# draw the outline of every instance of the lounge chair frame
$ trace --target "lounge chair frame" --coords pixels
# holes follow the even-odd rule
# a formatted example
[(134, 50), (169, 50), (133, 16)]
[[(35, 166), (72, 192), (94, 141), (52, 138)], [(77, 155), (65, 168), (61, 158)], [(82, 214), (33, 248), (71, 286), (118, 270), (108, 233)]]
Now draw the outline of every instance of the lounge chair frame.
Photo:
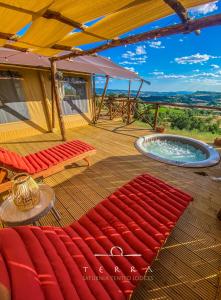
[[(63, 170), (69, 165), (71, 165), (79, 161), (83, 160), (87, 163), (87, 167), (91, 165), (91, 156), (95, 154), (96, 154), (96, 150), (94, 149), (81, 154), (75, 156), (69, 159), (63, 161), (44, 170), (37, 173), (31, 175), (34, 179), (41, 178), (45, 178), (50, 176)], [(0, 178), (1, 179), (2, 177), (2, 183), (0, 180), (0, 193), (6, 192), (6, 191), (10, 190), (12, 186), (12, 182), (11, 180), (4, 182), (3, 181), (7, 175), (7, 169), (5, 166), (1, 167), (0, 168), (0, 174), (3, 174)], [(18, 171), (11, 169), (12, 172), (16, 174)]]

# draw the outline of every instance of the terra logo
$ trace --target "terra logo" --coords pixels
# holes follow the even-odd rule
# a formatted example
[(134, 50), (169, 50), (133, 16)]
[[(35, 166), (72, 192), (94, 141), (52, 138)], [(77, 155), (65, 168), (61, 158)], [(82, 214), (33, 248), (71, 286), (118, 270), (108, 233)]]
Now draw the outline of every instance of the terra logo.
[(123, 249), (119, 246), (113, 246), (110, 250), (110, 252), (105, 254), (97, 253), (93, 255), (100, 257), (98, 256), (112, 256), (110, 257), (117, 256), (122, 256), (127, 257), (125, 256), (129, 257), (128, 256), (132, 257), (141, 256), (141, 254), (135, 253), (128, 254), (124, 254), (124, 253)]

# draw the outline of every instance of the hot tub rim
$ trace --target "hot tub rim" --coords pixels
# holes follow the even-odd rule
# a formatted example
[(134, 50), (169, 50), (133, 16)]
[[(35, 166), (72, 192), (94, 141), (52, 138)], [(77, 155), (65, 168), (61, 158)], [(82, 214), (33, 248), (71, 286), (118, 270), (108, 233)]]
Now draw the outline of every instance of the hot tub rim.
[[(220, 153), (213, 147), (202, 141), (192, 138), (186, 137), (186, 136), (170, 134), (151, 134), (153, 135), (148, 135), (140, 137), (136, 140), (134, 144), (137, 150), (143, 154), (144, 155), (153, 159), (164, 163), (181, 167), (192, 168), (197, 168), (210, 167), (214, 166), (218, 164), (221, 158)], [(184, 141), (188, 141), (191, 144), (196, 146), (202, 151), (208, 155), (207, 159), (201, 161), (193, 162), (181, 162), (164, 158), (161, 157), (145, 151), (142, 146), (141, 143), (142, 143), (147, 140), (146, 139), (150, 140), (154, 138), (160, 138), (166, 137), (170, 137), (176, 140)]]

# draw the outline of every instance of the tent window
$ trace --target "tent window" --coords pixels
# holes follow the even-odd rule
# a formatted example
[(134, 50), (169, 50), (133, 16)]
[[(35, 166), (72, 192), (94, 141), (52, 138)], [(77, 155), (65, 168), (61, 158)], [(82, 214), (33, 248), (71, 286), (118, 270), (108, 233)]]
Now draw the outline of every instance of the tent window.
[(88, 102), (86, 88), (86, 83), (85, 79), (78, 77), (69, 77), (65, 76), (61, 82), (60, 80), (60, 88), (61, 92), (62, 104), (63, 114), (66, 115), (78, 114), (87, 113), (88, 111)]
[(0, 124), (7, 123), (16, 122), (21, 120), (25, 120), (29, 119), (29, 115), (25, 100), (23, 88), (22, 83), (22, 77), (16, 72), (4, 71), (0, 71)]

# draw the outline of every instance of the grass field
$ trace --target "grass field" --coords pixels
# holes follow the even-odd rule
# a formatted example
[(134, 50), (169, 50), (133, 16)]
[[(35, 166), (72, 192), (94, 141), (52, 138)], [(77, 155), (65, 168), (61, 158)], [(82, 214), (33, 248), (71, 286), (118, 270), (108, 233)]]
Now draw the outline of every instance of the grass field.
[[(166, 128), (165, 133), (175, 134), (180, 135), (186, 136), (197, 139), (203, 141), (207, 143), (213, 143), (214, 139), (219, 136), (217, 135), (219, 134), (215, 134), (208, 132), (200, 132), (196, 130), (189, 131), (187, 130), (179, 130), (168, 128)], [(135, 124), (141, 127), (146, 127), (150, 128), (150, 126), (145, 123), (141, 121), (135, 121)]]

